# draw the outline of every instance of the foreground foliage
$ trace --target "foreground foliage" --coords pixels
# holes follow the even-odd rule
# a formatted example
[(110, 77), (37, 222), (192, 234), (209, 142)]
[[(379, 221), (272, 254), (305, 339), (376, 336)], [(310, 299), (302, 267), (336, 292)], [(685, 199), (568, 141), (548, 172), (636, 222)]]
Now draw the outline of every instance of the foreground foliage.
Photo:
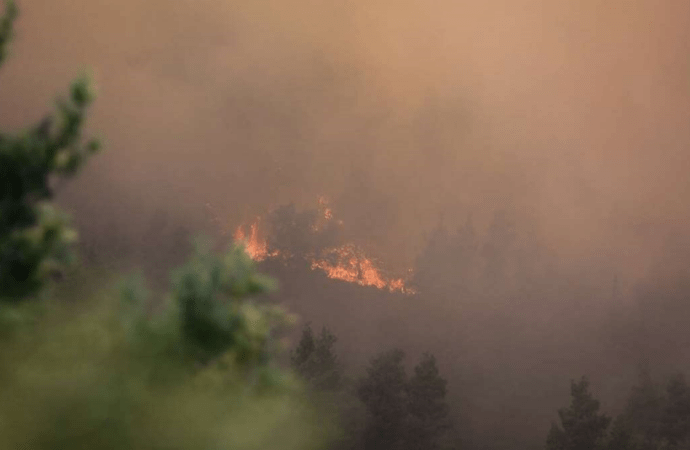
[[(87, 448), (102, 449), (312, 449), (323, 441), (329, 429), (306, 402), (298, 383), (275, 363), (276, 331), (293, 319), (282, 310), (253, 302), (250, 297), (274, 289), (272, 281), (256, 273), (253, 263), (239, 246), (220, 256), (211, 252), (208, 244), (200, 240), (191, 260), (175, 272), (169, 294), (162, 297), (147, 291), (143, 278), (137, 276), (123, 283), (114, 283), (112, 276), (79, 280), (46, 292), (52, 278), (71, 261), (71, 248), (77, 234), (52, 204), (51, 176), (72, 176), (98, 147), (97, 143), (80, 144), (81, 126), (92, 95), (86, 79), (73, 83), (69, 100), (58, 103), (58, 118), (50, 117), (19, 135), (0, 134), (0, 449), (42, 450)], [(4, 59), (17, 11), (12, 1), (7, 3), (7, 13), (0, 21), (0, 63)]]
[[(0, 301), (18, 301), (38, 293), (49, 276), (58, 274), (72, 259), (70, 247), (76, 240), (76, 232), (70, 227), (68, 218), (50, 203), (54, 190), (51, 186), (54, 177), (70, 177), (76, 174), (90, 156), (99, 149), (98, 141), (93, 140), (83, 145), (81, 137), (81, 129), (87, 110), (93, 99), (93, 94), (87, 78), (81, 78), (72, 84), (69, 97), (58, 101), (56, 115), (46, 116), (40, 123), (16, 134), (0, 133)], [(7, 14), (0, 20), (0, 65), (7, 52), (7, 45), (12, 36), (12, 26), (18, 12), (13, 2), (8, 2)]]
[[(310, 448), (326, 436), (322, 428), (312, 424), (316, 420), (291, 376), (271, 363), (271, 330), (287, 317), (279, 311), (270, 311), (249, 301), (223, 299), (219, 291), (202, 282), (194, 288), (182, 287), (189, 268), (180, 270), (182, 280), (175, 284), (164, 311), (148, 318), (141, 285), (134, 281), (126, 282), (124, 296), (114, 286), (92, 294), (90, 299), (76, 304), (47, 302), (41, 315), (17, 330), (13, 336), (2, 343), (0, 365), (0, 448), (56, 449), (61, 448), (148, 448), (183, 449), (206, 448)], [(225, 340), (204, 340), (188, 332), (186, 324), (200, 320), (180, 306), (180, 290), (189, 298), (201, 299), (210, 294), (226, 305), (204, 319), (232, 325), (226, 328)], [(234, 250), (226, 259), (237, 264), (238, 270), (220, 272), (221, 276), (238, 279), (238, 284), (249, 282), (238, 273), (253, 274)], [(213, 280), (212, 272), (195, 272), (200, 279)]]

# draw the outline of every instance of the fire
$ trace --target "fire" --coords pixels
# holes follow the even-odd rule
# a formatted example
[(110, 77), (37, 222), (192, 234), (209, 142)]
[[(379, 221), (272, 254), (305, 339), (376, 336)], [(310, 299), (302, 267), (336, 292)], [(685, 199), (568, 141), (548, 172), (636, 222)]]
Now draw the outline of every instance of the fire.
[[(405, 287), (405, 283), (402, 278), (390, 279), (384, 276), (371, 259), (367, 258), (363, 251), (350, 244), (331, 249), (327, 252), (331, 258), (324, 258), (317, 260), (312, 260), (311, 265), (312, 269), (319, 269), (325, 272), (330, 279), (337, 279), (365, 286), (372, 286), (382, 289), (387, 289), (392, 292), (398, 291), (405, 293), (413, 293), (410, 289)], [(329, 261), (329, 259), (334, 260), (334, 262)]]
[[(362, 249), (352, 244), (348, 244), (322, 251), (320, 255), (308, 257), (311, 270), (321, 270), (330, 278), (358, 284), (362, 286), (371, 286), (381, 289), (386, 289), (392, 292), (398, 292), (412, 294), (414, 290), (406, 286), (405, 280), (401, 278), (390, 278), (384, 275), (372, 259), (368, 257)], [(260, 217), (249, 225), (249, 233), (245, 232), (245, 226), (238, 226), (233, 235), (234, 242), (243, 242), (247, 254), (255, 261), (264, 261), (265, 259), (280, 256), (278, 251), (270, 251), (267, 241), (260, 237), (259, 229)], [(333, 213), (325, 197), (320, 197), (318, 201), (321, 217), (320, 222), (333, 220)], [(319, 224), (313, 224), (312, 229), (317, 232), (320, 228)], [(336, 223), (342, 224), (340, 220)]]
[(234, 241), (239, 243), (240, 242), (244, 244), (245, 251), (254, 261), (262, 261), (271, 256), (275, 256), (277, 252), (269, 253), (267, 242), (259, 238), (259, 217), (255, 222), (250, 225), (250, 231), (248, 237), (246, 234), (243, 227), (241, 226), (237, 228), (233, 236)]
[(320, 196), (318, 200), (319, 205), (320, 209), (322, 212), (323, 218), (328, 221), (332, 219), (333, 217), (332, 209), (328, 206), (329, 202), (327, 198), (323, 196)]

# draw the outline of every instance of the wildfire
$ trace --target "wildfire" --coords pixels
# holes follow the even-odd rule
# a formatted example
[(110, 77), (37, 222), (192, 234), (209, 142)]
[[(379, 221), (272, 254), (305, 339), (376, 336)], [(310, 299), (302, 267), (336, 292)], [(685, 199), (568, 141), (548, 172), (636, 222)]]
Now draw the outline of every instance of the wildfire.
[(318, 200), (319, 205), (320, 209), (322, 212), (323, 218), (328, 221), (332, 219), (333, 217), (332, 209), (328, 206), (329, 202), (327, 198), (323, 196), (320, 196)]
[(259, 238), (259, 217), (255, 222), (250, 225), (249, 236), (244, 231), (244, 227), (238, 227), (233, 235), (234, 242), (242, 242), (244, 245), (245, 251), (254, 261), (263, 261), (268, 257), (277, 255), (277, 252), (269, 253), (267, 242)]
[(363, 251), (350, 244), (328, 250), (329, 258), (325, 258), (311, 261), (311, 268), (323, 270), (330, 279), (337, 279), (365, 286), (372, 286), (382, 289), (387, 289), (392, 292), (398, 291), (405, 293), (412, 293), (411, 289), (405, 287), (405, 283), (402, 278), (390, 279), (384, 276), (371, 259), (367, 258)]
[[(322, 251), (320, 255), (311, 257), (309, 261), (312, 270), (321, 270), (330, 278), (358, 284), (362, 286), (373, 286), (379, 289), (386, 289), (392, 292), (398, 292), (411, 294), (415, 291), (406, 286), (405, 280), (401, 278), (390, 278), (384, 275), (372, 259), (368, 258), (362, 249), (352, 244), (347, 244), (342, 246), (329, 249)], [(260, 261), (281, 255), (277, 250), (270, 251), (266, 240), (260, 237), (259, 229), (260, 217), (249, 225), (249, 232), (245, 232), (246, 226), (238, 226), (233, 235), (234, 242), (243, 242), (247, 254), (255, 261)], [(321, 220), (329, 221), (333, 219), (333, 214), (325, 197), (319, 197), (319, 210), (321, 214)], [(315, 224), (311, 227), (316, 232), (320, 227)], [(339, 219), (338, 223), (343, 224)]]

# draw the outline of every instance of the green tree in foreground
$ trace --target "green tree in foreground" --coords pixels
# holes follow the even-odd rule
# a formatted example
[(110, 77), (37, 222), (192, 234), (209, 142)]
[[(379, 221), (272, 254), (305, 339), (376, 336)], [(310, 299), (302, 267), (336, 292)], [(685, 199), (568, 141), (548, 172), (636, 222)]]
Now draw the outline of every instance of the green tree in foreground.
[[(312, 449), (326, 437), (322, 422), (317, 428), (314, 412), (300, 395), (290, 375), (274, 365), (273, 335), (278, 325), (291, 320), (282, 310), (253, 302), (250, 296), (272, 289), (273, 282), (257, 274), (253, 262), (239, 246), (220, 256), (210, 252), (210, 245), (199, 241), (194, 257), (175, 273), (169, 295), (157, 301), (156, 313), (150, 314), (152, 301), (142, 279), (132, 279), (118, 291), (107, 285), (83, 298), (42, 297), (28, 305), (42, 304), (43, 314), (37, 314), (22, 301), (40, 292), (51, 273), (69, 260), (69, 247), (76, 235), (50, 203), (52, 193), (49, 184), (51, 174), (72, 176), (97, 145), (79, 146), (80, 129), (91, 95), (85, 80), (73, 84), (70, 101), (59, 103), (58, 125), (53, 129), (51, 119), (15, 137), (0, 132), (0, 297), (1, 337), (0, 342), (0, 449), (48, 450), (77, 449), (123, 450), (262, 449)], [(10, 1), (7, 14), (0, 20), (0, 60), (4, 57), (17, 9)], [(11, 332), (7, 332), (8, 318), (26, 317), (31, 320), (14, 320)], [(61, 297), (72, 297), (71, 292), (63, 292)]]
[(600, 402), (595, 399), (589, 391), (589, 382), (585, 376), (579, 382), (571, 381), (571, 406), (558, 411), (561, 425), (553, 424), (547, 438), (546, 450), (593, 450), (602, 447), (611, 418), (599, 413)]
[[(93, 98), (87, 79), (80, 79), (72, 85), (69, 100), (58, 100), (58, 115), (46, 117), (41, 123), (17, 134), (0, 133), (0, 301), (18, 301), (39, 292), (47, 278), (58, 271), (71, 261), (70, 245), (76, 240), (76, 232), (68, 226), (68, 218), (49, 203), (53, 194), (50, 184), (52, 176), (71, 177), (82, 167), (88, 156), (97, 151), (98, 141), (91, 141), (84, 146), (81, 142), (81, 128), (87, 109)], [(16, 6), (11, 1), (7, 3), (7, 12), (0, 21), (0, 65), (7, 52), (7, 45), (12, 36), (12, 26), (17, 14)]]
[(17, 8), (13, 1), (8, 1), (6, 4), (6, 12), (0, 19), (0, 64), (3, 63), (7, 53), (8, 44), (13, 35), (13, 23), (18, 14)]

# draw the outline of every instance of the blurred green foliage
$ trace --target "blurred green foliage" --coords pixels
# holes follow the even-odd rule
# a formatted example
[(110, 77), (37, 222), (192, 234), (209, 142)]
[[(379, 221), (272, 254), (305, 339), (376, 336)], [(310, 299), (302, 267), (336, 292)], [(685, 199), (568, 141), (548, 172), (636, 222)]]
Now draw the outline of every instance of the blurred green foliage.
[[(213, 341), (213, 357), (199, 349), (206, 349), (205, 344), (185, 331), (185, 323), (192, 319), (178, 301), (178, 277), (160, 312), (151, 313), (146, 306), (151, 300), (140, 277), (133, 278), (89, 293), (85, 300), (69, 303), (71, 291), (63, 292), (51, 302), (44, 303), (43, 314), (32, 316), (11, 339), (4, 339), (0, 348), (0, 448), (61, 449), (66, 448), (145, 449), (224, 449), (315, 448), (328, 437), (328, 429), (306, 401), (299, 384), (290, 374), (272, 363), (269, 335), (274, 325), (288, 319), (284, 313), (249, 301), (228, 298), (226, 313), (236, 325), (223, 347)], [(180, 269), (179, 273), (189, 275), (190, 266), (194, 266), (199, 283), (196, 288), (186, 288), (187, 298), (215, 297), (222, 302), (220, 289), (208, 287), (214, 276), (195, 265), (198, 254), (191, 264)], [(237, 268), (224, 273), (229, 278), (240, 278), (239, 273), (250, 274), (237, 248), (223, 258)], [(26, 312), (28, 304), (4, 308)], [(222, 329), (219, 313), (218, 326)]]
[[(85, 271), (70, 274), (75, 278), (49, 292), (42, 288), (72, 259), (71, 248), (77, 233), (68, 226), (67, 219), (52, 204), (51, 175), (71, 177), (99, 147), (95, 141), (81, 145), (81, 127), (93, 96), (86, 78), (73, 83), (69, 100), (58, 102), (58, 114), (15, 136), (0, 132), (0, 449), (62, 450), (67, 449), (312, 449), (324, 442), (330, 428), (308, 403), (299, 382), (273, 362), (278, 347), (275, 332), (293, 319), (280, 308), (252, 301), (249, 297), (275, 289), (273, 281), (256, 273), (254, 264), (241, 247), (234, 246), (224, 255), (213, 254), (207, 241), (199, 240), (193, 258), (174, 273), (169, 294), (163, 297), (149, 291), (141, 275), (114, 284), (114, 275)], [(0, 21), (0, 63), (4, 57), (17, 11), (13, 3), (8, 1), (6, 13)]]
[[(45, 117), (40, 123), (15, 135), (8, 133), (0, 133), (0, 300), (17, 301), (39, 293), (48, 278), (56, 274), (73, 259), (70, 247), (77, 239), (76, 231), (69, 227), (68, 218), (49, 203), (53, 195), (51, 186), (52, 176), (71, 177), (82, 167), (89, 156), (99, 149), (99, 142), (94, 140), (82, 144), (81, 129), (88, 107), (94, 98), (88, 78), (84, 77), (73, 83), (67, 100), (62, 99), (57, 101), (57, 114)], [(0, 64), (5, 57), (8, 43), (12, 36), (12, 26), (18, 12), (13, 2), (7, 2), (7, 13), (0, 20)]]
[(6, 1), (6, 12), (0, 19), (0, 65), (4, 60), (7, 53), (7, 45), (13, 36), (13, 23), (18, 14), (17, 8), (14, 1)]

